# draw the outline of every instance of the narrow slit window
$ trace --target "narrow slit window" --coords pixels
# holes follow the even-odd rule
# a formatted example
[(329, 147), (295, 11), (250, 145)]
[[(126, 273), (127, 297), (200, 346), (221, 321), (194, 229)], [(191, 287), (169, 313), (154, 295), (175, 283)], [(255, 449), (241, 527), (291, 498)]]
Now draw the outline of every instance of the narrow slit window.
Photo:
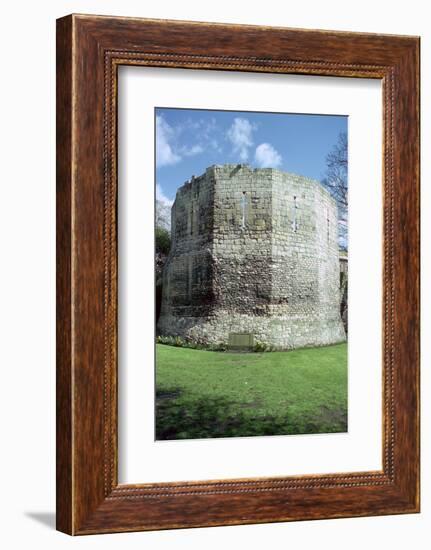
[(296, 197), (295, 195), (293, 198), (294, 201), (293, 214), (292, 228), (294, 233), (295, 232), (296, 233), (298, 228), (297, 215), (297, 211), (298, 207)]
[(247, 192), (243, 191), (243, 195), (241, 199), (241, 209), (242, 213), (241, 228), (244, 229), (245, 229), (246, 219), (246, 208), (247, 200), (246, 193)]

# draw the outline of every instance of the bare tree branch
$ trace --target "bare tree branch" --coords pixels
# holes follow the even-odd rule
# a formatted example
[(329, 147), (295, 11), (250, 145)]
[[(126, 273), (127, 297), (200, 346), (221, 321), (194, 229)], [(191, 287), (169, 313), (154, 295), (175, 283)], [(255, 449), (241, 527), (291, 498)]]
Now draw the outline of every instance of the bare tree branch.
[(327, 168), (322, 183), (328, 190), (336, 201), (338, 208), (339, 243), (341, 247), (347, 249), (348, 237), (348, 226), (347, 222), (348, 216), (348, 141), (346, 132), (341, 132), (338, 137), (338, 141), (326, 157), (326, 164)]
[(155, 219), (155, 223), (156, 227), (162, 228), (170, 231), (171, 225), (171, 208), (167, 203), (160, 200), (156, 198)]

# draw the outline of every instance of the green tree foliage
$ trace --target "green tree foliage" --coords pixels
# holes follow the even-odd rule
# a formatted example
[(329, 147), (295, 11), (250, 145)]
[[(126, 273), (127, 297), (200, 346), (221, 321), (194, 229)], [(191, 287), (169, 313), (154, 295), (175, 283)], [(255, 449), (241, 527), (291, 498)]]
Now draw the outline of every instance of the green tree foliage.
[(171, 244), (170, 232), (166, 229), (162, 227), (156, 227), (155, 234), (155, 241), (156, 253), (167, 255), (169, 252)]

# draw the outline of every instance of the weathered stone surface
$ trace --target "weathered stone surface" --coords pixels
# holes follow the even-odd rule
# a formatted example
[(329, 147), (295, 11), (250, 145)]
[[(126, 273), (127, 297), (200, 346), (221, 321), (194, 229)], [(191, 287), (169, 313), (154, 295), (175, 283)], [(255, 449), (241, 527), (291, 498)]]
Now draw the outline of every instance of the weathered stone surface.
[(330, 344), (345, 341), (345, 333), (340, 315), (340, 275), (337, 233), (337, 206), (329, 193), (316, 181), (274, 169), (253, 169), (246, 165), (210, 166), (204, 174), (191, 180), (178, 189), (172, 212), (172, 246), (164, 271), (163, 299), (158, 329), (161, 334), (176, 336), (206, 344), (228, 344), (230, 333), (251, 333), (255, 340), (282, 349)]

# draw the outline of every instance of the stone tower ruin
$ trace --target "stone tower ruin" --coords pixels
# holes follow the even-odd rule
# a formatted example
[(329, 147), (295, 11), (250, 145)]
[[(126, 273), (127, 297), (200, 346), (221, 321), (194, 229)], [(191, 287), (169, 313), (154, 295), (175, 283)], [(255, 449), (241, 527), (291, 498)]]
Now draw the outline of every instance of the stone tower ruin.
[(325, 345), (345, 341), (345, 334), (340, 314), (340, 277), (336, 202), (317, 181), (271, 168), (253, 169), (246, 164), (209, 166), (203, 175), (191, 179), (178, 189), (171, 213), (171, 249), (164, 269), (162, 302), (158, 328), (160, 334), (180, 337), (202, 344), (228, 344), (234, 335), (244, 335), (278, 349)]

